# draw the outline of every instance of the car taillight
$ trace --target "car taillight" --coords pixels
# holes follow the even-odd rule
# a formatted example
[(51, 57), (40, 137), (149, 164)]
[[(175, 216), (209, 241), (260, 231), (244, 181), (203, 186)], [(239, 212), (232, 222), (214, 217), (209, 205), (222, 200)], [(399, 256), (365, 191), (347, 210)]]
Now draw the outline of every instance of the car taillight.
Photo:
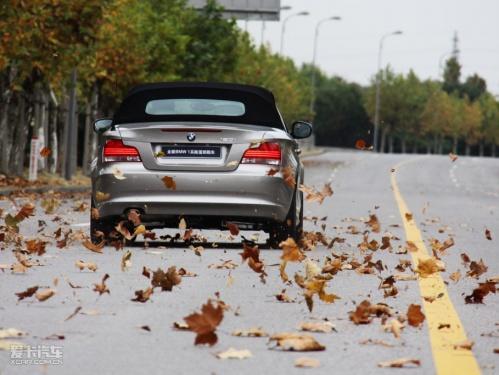
[(245, 151), (241, 163), (246, 164), (259, 164), (280, 165), (281, 157), (281, 148), (279, 143), (274, 143), (266, 142), (261, 144), (256, 148), (251, 148)]
[(104, 147), (103, 156), (104, 162), (137, 162), (141, 161), (138, 150), (134, 147), (124, 145), (121, 139), (108, 139)]

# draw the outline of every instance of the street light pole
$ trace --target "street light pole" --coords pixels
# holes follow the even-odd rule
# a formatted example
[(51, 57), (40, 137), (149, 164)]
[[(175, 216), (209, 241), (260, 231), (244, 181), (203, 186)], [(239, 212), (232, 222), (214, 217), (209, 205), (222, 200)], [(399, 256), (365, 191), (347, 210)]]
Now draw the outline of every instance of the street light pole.
[[(266, 22), (262, 17), (261, 34), (261, 44), (263, 47), (264, 43), (264, 38), (266, 26)], [(292, 7), (290, 6), (281, 6), (279, 10), (282, 12), (283, 11), (287, 11), (292, 9)]]
[(290, 18), (297, 16), (308, 16), (310, 12), (306, 11), (302, 11), (302, 12), (292, 14), (285, 18), (282, 25), (281, 34), (280, 54), (283, 55), (284, 49), (284, 39), (286, 28), (286, 24)]
[(375, 108), (374, 129), (373, 150), (378, 153), (379, 123), (379, 116), (381, 101), (381, 75), (382, 55), (383, 45), (384, 41), (387, 37), (397, 35), (401, 35), (403, 31), (396, 31), (385, 34), (380, 40), (378, 55), (378, 66), (376, 80), (376, 95)]
[(316, 74), (316, 64), (317, 54), (318, 42), (319, 30), (322, 24), (329, 21), (340, 21), (342, 17), (334, 16), (330, 17), (320, 20), (317, 24), (315, 30), (314, 43), (313, 54), (312, 67), (312, 71), (311, 84), (312, 90), (310, 106), (310, 113), (313, 113), (315, 105), (315, 101), (316, 95), (315, 96)]

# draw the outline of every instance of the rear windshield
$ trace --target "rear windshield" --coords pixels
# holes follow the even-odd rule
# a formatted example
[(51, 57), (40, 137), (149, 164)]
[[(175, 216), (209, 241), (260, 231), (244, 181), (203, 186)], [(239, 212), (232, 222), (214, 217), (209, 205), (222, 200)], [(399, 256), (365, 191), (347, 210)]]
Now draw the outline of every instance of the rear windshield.
[(245, 113), (245, 106), (242, 102), (225, 100), (209, 99), (202, 99), (191, 98), (187, 99), (160, 99), (147, 102), (145, 112), (150, 115), (201, 115), (224, 116), (243, 116)]

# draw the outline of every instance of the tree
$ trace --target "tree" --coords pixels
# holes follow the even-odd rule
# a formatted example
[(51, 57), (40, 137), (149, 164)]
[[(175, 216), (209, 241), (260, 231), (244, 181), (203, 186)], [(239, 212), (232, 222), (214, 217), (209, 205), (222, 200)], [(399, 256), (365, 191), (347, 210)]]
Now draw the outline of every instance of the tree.
[(480, 148), (479, 153), (482, 157), (484, 153), (484, 145), (487, 144), (491, 145), (491, 152), (492, 156), (495, 156), (496, 145), (499, 144), (499, 104), (492, 95), (487, 93), (481, 96), (479, 100), (482, 114), (482, 121), (480, 134), (482, 135), (480, 142)]
[(444, 91), (449, 94), (456, 93), (461, 93), (461, 85), (460, 81), (461, 71), (461, 66), (458, 61), (456, 56), (454, 56), (447, 60), (443, 75), (444, 79), (442, 87)]
[(481, 97), (485, 92), (486, 94), (487, 88), (486, 81), (478, 75), (474, 73), (474, 75), (468, 77), (465, 82), (461, 88), (462, 95), (466, 95), (472, 103), (473, 102)]
[(442, 153), (442, 137), (452, 132), (452, 128), (454, 117), (454, 111), (453, 104), (449, 96), (445, 91), (439, 90), (435, 90), (430, 96), (421, 115), (422, 134), (434, 137), (435, 152)]

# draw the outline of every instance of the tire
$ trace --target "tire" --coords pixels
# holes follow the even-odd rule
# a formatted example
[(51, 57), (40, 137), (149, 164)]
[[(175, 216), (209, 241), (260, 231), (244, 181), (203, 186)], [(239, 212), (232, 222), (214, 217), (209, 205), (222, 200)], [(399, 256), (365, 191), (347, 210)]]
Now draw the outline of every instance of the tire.
[[(269, 231), (269, 236), (268, 243), (271, 248), (275, 249), (279, 249), (279, 244), (291, 236), (298, 244), (302, 236), (303, 230), (303, 193), (297, 190), (294, 194), (289, 212), (284, 223), (279, 223), (271, 227)], [(299, 201), (297, 201), (297, 193), (298, 195)]]

